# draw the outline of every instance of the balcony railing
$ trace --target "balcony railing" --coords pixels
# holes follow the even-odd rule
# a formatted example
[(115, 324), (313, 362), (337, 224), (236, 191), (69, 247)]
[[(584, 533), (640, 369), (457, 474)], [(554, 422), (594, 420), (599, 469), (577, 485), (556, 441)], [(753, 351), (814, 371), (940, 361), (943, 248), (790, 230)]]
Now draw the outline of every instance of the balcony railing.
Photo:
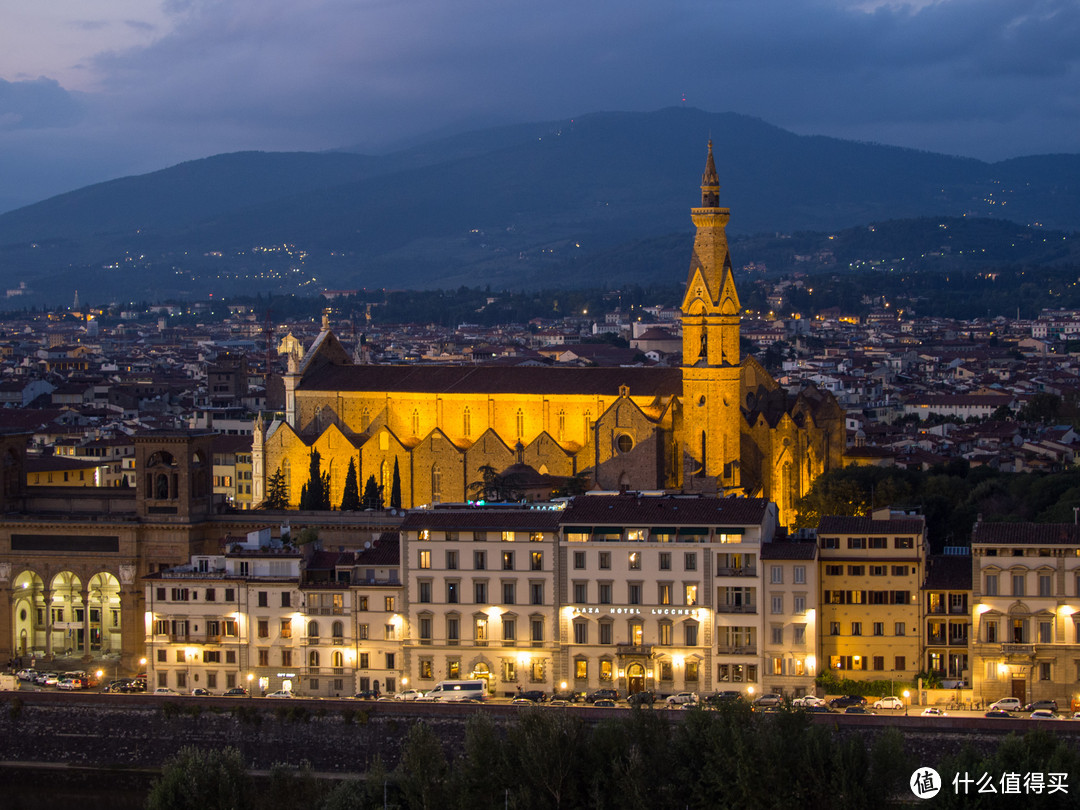
[(619, 643), (615, 645), (617, 654), (622, 655), (643, 655), (647, 656), (652, 654), (653, 645), (638, 645), (627, 643)]
[(720, 567), (716, 569), (716, 576), (757, 577), (756, 568), (752, 567)]
[(718, 654), (739, 655), (756, 655), (756, 644), (743, 645), (719, 644), (717, 650)]
[(744, 614), (755, 613), (757, 612), (757, 605), (752, 603), (750, 604), (718, 605), (716, 609), (717, 613), (740, 613)]

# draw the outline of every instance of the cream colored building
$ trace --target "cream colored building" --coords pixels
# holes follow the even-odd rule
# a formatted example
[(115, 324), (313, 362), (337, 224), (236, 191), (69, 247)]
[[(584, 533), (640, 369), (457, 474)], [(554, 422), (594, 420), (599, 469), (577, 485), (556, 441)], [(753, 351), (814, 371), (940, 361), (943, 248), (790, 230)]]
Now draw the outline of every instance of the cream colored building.
[(927, 545), (924, 517), (892, 513), (887, 508), (875, 510), (871, 517), (824, 516), (818, 529), (821, 598), (819, 627), (821, 666), (828, 666), (837, 677), (864, 680), (913, 680), (921, 667), (922, 648), (920, 596)]
[(400, 679), (400, 637), (403, 618), (399, 611), (401, 587), (397, 572), (397, 542), (386, 538), (361, 552), (318, 552), (305, 554), (271, 539), (269, 529), (227, 540), (224, 554), (193, 556), (189, 565), (172, 568), (144, 578), (146, 605), (146, 649), (148, 688), (167, 687), (183, 693), (199, 687), (218, 693), (239, 686), (258, 694), (286, 689), (302, 695), (350, 696), (360, 689), (376, 688), (393, 693)]
[(614, 687), (623, 694), (648, 689), (663, 694), (686, 690), (705, 693), (721, 689), (747, 690), (760, 684), (761, 658), (757, 645), (761, 630), (759, 560), (762, 546), (772, 540), (777, 526), (776, 505), (760, 499), (689, 497), (650, 497), (633, 494), (576, 497), (563, 516), (560, 562), (565, 573), (560, 588), (560, 635), (563, 641), (560, 683), (575, 691)]
[(796, 697), (814, 693), (818, 662), (818, 635), (817, 608), (818, 578), (817, 545), (812, 542), (774, 542), (763, 544), (761, 551), (764, 596), (762, 646), (764, 662), (761, 688), (766, 692)]
[(1041, 699), (1056, 699), (1061, 710), (1069, 710), (1080, 689), (1080, 639), (1077, 632), (1080, 619), (1080, 526), (1073, 524), (987, 523), (977, 522), (972, 535), (973, 586), (972, 591), (972, 684), (975, 698), (988, 703), (1010, 695), (1024, 703)]
[(426, 691), (442, 680), (475, 678), (485, 680), (489, 695), (509, 696), (519, 689), (553, 691), (560, 648), (556, 622), (557, 544), (560, 509), (550, 508), (446, 508), (410, 511), (401, 526), (406, 624), (403, 629), (402, 652), (410, 687)]

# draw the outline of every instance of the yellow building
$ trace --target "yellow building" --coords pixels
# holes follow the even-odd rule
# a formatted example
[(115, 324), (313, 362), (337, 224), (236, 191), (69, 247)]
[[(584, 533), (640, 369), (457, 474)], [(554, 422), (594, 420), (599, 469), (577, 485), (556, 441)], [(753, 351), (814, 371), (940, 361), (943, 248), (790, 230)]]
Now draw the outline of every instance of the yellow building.
[(925, 520), (922, 516), (893, 515), (887, 508), (876, 510), (871, 517), (824, 516), (818, 529), (821, 598), (820, 603), (820, 653), (822, 661), (837, 677), (861, 680), (912, 680), (921, 668), (920, 597), (927, 548)]
[(832, 395), (812, 387), (790, 395), (752, 358), (739, 357), (740, 311), (725, 231), (730, 211), (719, 206), (719, 184), (710, 142), (700, 204), (691, 211), (697, 231), (682, 311), (683, 367), (575, 368), (356, 364), (326, 323), (306, 355), (290, 354), (285, 380), (285, 419), (254, 427), (252, 503), (265, 499), (267, 478), (281, 471), (294, 506), (308, 478), (310, 451), (317, 450), (330, 480), (332, 505), (340, 504), (350, 459), (357, 464), (361, 488), (372, 475), (389, 498), (394, 467), (399, 469), (403, 507), (467, 500), (485, 465), (500, 471), (521, 462), (543, 475), (559, 477), (587, 474), (593, 487), (750, 495), (776, 501), (782, 524), (793, 522), (795, 500), (806, 492), (816, 476), (843, 463), (844, 415)]

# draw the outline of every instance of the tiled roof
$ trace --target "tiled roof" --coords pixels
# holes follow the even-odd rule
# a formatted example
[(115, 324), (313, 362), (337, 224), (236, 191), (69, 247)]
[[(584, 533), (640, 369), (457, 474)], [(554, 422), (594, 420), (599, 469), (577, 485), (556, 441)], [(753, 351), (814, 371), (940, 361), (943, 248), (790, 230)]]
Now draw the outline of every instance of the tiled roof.
[(815, 560), (817, 551), (817, 546), (815, 542), (769, 542), (762, 544), (760, 554), (761, 560)]
[(681, 370), (677, 368), (607, 367), (594, 368), (517, 366), (513, 367), (418, 365), (345, 365), (324, 367), (305, 377), (298, 387), (300, 391), (407, 392), (425, 392), (447, 394), (497, 394), (502, 393), (618, 396), (620, 386), (628, 386), (631, 396), (678, 396), (681, 392)]
[(769, 502), (764, 499), (727, 497), (721, 498), (665, 496), (640, 496), (636, 493), (621, 495), (586, 495), (575, 498), (562, 517), (563, 524), (646, 526), (662, 524), (681, 525), (759, 525), (764, 519)]
[(931, 555), (927, 562), (927, 572), (923, 589), (930, 590), (971, 590), (973, 581), (972, 568), (972, 557), (965, 555)]
[(415, 531), (420, 529), (453, 530), (490, 530), (494, 531), (529, 530), (554, 532), (558, 530), (561, 513), (554, 511), (515, 509), (498, 510), (478, 508), (472, 509), (459, 509), (412, 510), (406, 516), (401, 525), (401, 531)]
[(863, 534), (867, 535), (898, 534), (921, 534), (924, 529), (924, 519), (920, 517), (913, 518), (909, 517), (886, 520), (875, 520), (869, 517), (861, 516), (823, 516), (820, 521), (818, 529), (819, 536), (827, 534)]
[(1080, 545), (1080, 525), (1072, 523), (1061, 524), (1047, 523), (986, 523), (978, 522), (973, 529), (972, 544), (1015, 544), (1048, 545), (1053, 544)]

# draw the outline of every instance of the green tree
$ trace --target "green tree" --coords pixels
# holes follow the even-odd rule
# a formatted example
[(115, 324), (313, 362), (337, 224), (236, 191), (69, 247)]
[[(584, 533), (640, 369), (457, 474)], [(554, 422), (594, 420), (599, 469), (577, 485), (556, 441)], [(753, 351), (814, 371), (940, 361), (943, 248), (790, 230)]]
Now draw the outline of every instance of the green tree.
[(409, 728), (400, 760), (395, 771), (395, 779), (410, 810), (433, 810), (447, 806), (445, 786), (449, 770), (440, 739), (426, 723), (419, 721)]
[(279, 466), (275, 472), (271, 475), (267, 481), (266, 496), (262, 506), (267, 509), (284, 509), (288, 508), (288, 496), (284, 474)]
[(402, 504), (401, 479), (400, 474), (398, 458), (395, 456), (390, 497), (390, 507), (396, 509), (401, 508)]
[(364, 509), (383, 509), (383, 502), (381, 488), (376, 481), (375, 476), (371, 475), (367, 480), (362, 501)]
[(321, 458), (319, 452), (313, 449), (309, 457), (309, 481), (302, 486), (300, 501), (300, 510), (330, 510), (329, 474), (321, 472)]
[(1020, 421), (1046, 423), (1053, 423), (1058, 417), (1063, 402), (1059, 396), (1044, 392), (1040, 392), (1033, 395), (1031, 399), (1020, 409), (1017, 417)]
[(341, 511), (356, 511), (360, 509), (361, 505), (358, 481), (358, 476), (354, 457), (350, 458), (349, 464), (344, 485), (344, 490), (341, 505)]
[(189, 746), (181, 749), (177, 756), (166, 764), (159, 779), (152, 786), (147, 802), (147, 810), (243, 810), (252, 806), (250, 782), (240, 753), (236, 748), (206, 749)]

